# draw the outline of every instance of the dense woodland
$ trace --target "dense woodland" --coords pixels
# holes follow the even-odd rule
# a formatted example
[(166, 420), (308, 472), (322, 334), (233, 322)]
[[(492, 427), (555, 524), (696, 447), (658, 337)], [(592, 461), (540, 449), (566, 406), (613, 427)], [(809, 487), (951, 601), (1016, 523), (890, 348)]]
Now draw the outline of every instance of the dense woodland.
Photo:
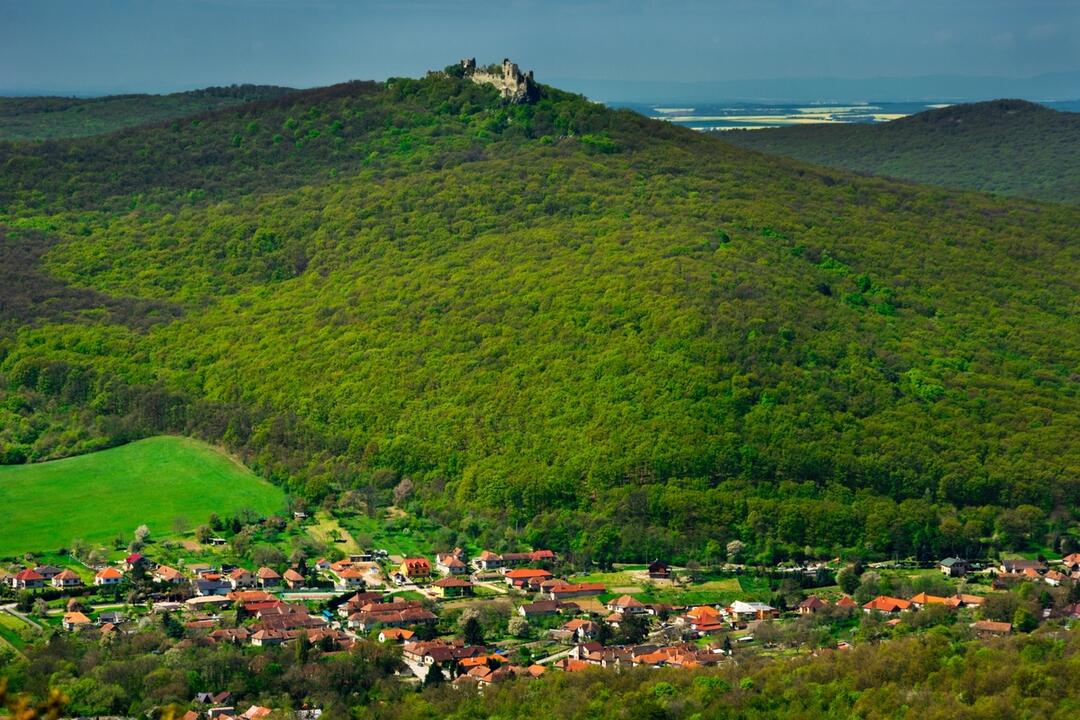
[(123, 128), (154, 123), (283, 95), (292, 89), (273, 86), (235, 85), (226, 87), (212, 87), (199, 90), (162, 95), (129, 94), (93, 98), (55, 97), (0, 97), (0, 140), (41, 140), (88, 136), (116, 131)]
[(0, 268), (18, 267), (18, 282), (0, 282), (0, 459), (15, 464), (86, 452), (162, 431), (191, 434), (234, 449), (256, 470), (312, 504), (354, 490), (384, 506), (403, 477), (416, 487), (410, 507), (494, 547), (524, 543), (583, 553), (594, 560), (718, 560), (736, 539), (758, 560), (847, 552), (871, 556), (975, 554), (991, 549), (1073, 549), (1080, 490), (1079, 209), (867, 178), (774, 158), (545, 87), (536, 105), (503, 106), (494, 90), (448, 76), (321, 88), (106, 136), (36, 143), (0, 143)]
[(843, 169), (937, 185), (1076, 204), (1080, 204), (1080, 113), (1062, 112), (1021, 100), (998, 100), (930, 110), (883, 124), (847, 124), (809, 125), (750, 131), (733, 131), (720, 134), (721, 139), (743, 147)]

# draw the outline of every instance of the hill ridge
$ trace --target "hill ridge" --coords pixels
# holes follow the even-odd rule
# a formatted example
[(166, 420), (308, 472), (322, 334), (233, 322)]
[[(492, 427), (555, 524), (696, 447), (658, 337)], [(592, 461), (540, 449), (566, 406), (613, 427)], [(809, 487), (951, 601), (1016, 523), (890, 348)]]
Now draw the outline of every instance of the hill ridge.
[(948, 518), (1004, 545), (1033, 543), (1038, 531), (996, 521), (1020, 505), (1033, 505), (1045, 524), (1053, 507), (1076, 505), (1076, 369), (1077, 209), (897, 183), (765, 156), (545, 86), (534, 105), (507, 105), (494, 89), (449, 76), (372, 84), (369, 92), (312, 95), (117, 137), (0, 148), (0, 226), (45, 232), (59, 241), (42, 260), (53, 277), (110, 295), (173, 302), (185, 312), (140, 334), (111, 322), (20, 324), (0, 338), (0, 454), (32, 460), (92, 442), (169, 431), (220, 440), (259, 472), (310, 502), (357, 495), (376, 505), (388, 504), (404, 478), (411, 480), (414, 507), (488, 545), (514, 538), (599, 559), (700, 558), (738, 538), (762, 559), (841, 550), (921, 556), (964, 549)]

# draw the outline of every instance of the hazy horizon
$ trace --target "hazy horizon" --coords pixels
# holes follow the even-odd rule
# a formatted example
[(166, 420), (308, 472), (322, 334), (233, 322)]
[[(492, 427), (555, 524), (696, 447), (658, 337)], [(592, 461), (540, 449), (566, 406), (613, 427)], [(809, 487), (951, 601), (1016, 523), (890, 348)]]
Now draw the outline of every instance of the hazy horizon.
[(161, 93), (238, 83), (311, 87), (349, 80), (419, 75), (469, 55), (488, 63), (506, 56), (535, 71), (539, 80), (608, 101), (663, 100), (689, 90), (718, 98), (809, 97), (854, 99), (877, 86), (885, 91), (867, 99), (905, 98), (972, 99), (1030, 84), (1029, 99), (1068, 100), (1080, 98), (1080, 3), (1057, 0), (965, 0), (944, 4), (920, 0), (781, 0), (659, 3), (649, 0), (515, 0), (489, 7), (465, 2), (308, 0), (197, 0), (182, 4), (156, 1), (116, 0), (91, 4), (67, 0), (41, 0), (32, 3), (0, 0), (0, 93), (90, 95), (136, 92)]

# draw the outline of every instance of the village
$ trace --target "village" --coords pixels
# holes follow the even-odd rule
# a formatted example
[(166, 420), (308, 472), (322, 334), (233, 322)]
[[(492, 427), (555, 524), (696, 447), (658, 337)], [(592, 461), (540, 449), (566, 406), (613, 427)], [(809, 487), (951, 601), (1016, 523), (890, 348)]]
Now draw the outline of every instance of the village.
[[(695, 572), (660, 560), (599, 575), (574, 572), (550, 549), (498, 553), (486, 549), (472, 557), (461, 548), (425, 555), (400, 556), (378, 549), (350, 553), (339, 558), (269, 565), (187, 562), (175, 566), (152, 560), (150, 545), (112, 562), (29, 565), (0, 572), (5, 595), (0, 637), (17, 647), (11, 626), (22, 623), (39, 631), (77, 633), (107, 642), (151, 625), (160, 626), (178, 643), (238, 645), (256, 648), (305, 646), (328, 652), (348, 651), (359, 643), (375, 642), (399, 647), (403, 681), (479, 688), (516, 678), (535, 678), (550, 672), (578, 672), (594, 668), (697, 668), (721, 664), (742, 653), (840, 652), (900, 627), (917, 628), (940, 622), (964, 623), (975, 636), (988, 637), (1035, 629), (1041, 622), (1080, 620), (1080, 552), (1051, 562), (1018, 558), (976, 564), (954, 557), (912, 572), (913, 583), (887, 583), (887, 563), (867, 567), (852, 581), (852, 567), (826, 562), (770, 570), (777, 593), (746, 567), (727, 568), (736, 576), (732, 588), (761, 586), (765, 591), (734, 593), (727, 601), (660, 602), (649, 597), (694, 598), (709, 584), (694, 581)], [(198, 698), (194, 705), (210, 719), (237, 717), (254, 720), (271, 710), (256, 705), (241, 714), (225, 692)], [(1010, 599), (1039, 595), (1040, 614), (1026, 612)]]

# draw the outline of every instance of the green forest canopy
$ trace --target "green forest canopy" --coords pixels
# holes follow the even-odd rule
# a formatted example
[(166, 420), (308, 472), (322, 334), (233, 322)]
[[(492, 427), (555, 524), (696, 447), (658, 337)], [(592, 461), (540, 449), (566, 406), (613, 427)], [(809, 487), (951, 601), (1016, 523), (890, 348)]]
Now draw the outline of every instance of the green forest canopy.
[(996, 100), (929, 110), (883, 124), (825, 124), (720, 133), (722, 140), (742, 147), (864, 173), (944, 186), (1061, 202), (1080, 205), (1080, 113), (1064, 112), (1021, 100)]
[(283, 95), (292, 89), (272, 86), (234, 85), (161, 95), (132, 94), (90, 98), (48, 97), (0, 97), (0, 140), (40, 140), (79, 137), (107, 133), (133, 126), (154, 123)]
[(352, 488), (383, 504), (403, 475), (416, 483), (415, 507), (492, 545), (543, 544), (599, 560), (718, 556), (737, 538), (763, 558), (843, 549), (874, 554), (974, 553), (986, 545), (1012, 548), (1070, 544), (1080, 492), (1080, 331), (1076, 303), (1080, 271), (1077, 209), (896, 183), (759, 155), (694, 132), (599, 106), (547, 86), (535, 106), (504, 106), (494, 91), (451, 76), (321, 88), (102, 138), (0, 146), (0, 260), (20, 258), (29, 281), (3, 284), (0, 355), (0, 457), (12, 464), (82, 452), (161, 432), (182, 432), (227, 444), (259, 472), (313, 502)]

